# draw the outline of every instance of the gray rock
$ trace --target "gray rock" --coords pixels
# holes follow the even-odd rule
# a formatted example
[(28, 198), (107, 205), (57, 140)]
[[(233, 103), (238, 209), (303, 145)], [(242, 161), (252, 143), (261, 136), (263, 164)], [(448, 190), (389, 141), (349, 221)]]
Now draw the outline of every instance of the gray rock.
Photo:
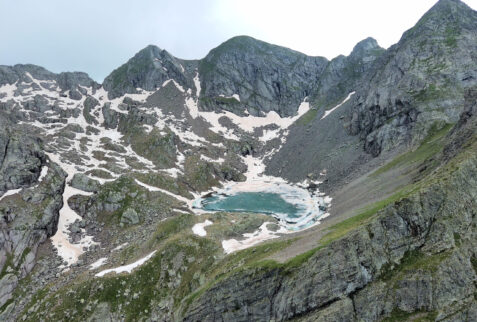
[(99, 190), (100, 184), (98, 181), (90, 178), (86, 175), (82, 173), (76, 173), (73, 177), (71, 181), (71, 186), (80, 190), (88, 192), (95, 192)]
[(69, 97), (74, 100), (81, 100), (82, 97), (79, 91), (75, 89), (71, 89), (69, 92)]
[(139, 217), (137, 213), (134, 209), (130, 208), (126, 209), (121, 216), (120, 222), (124, 224), (134, 225), (139, 223)]
[(464, 89), (477, 85), (477, 62), (466, 53), (474, 51), (475, 33), (477, 26), (477, 13), (460, 1), (445, 0), (439, 2), (420, 19), (416, 26), (405, 32), (399, 43), (389, 48), (373, 65), (357, 90), (352, 102), (353, 110), (347, 117), (347, 126), (349, 133), (360, 136), (364, 141), (364, 149), (374, 156), (404, 143), (421, 141), (436, 122), (447, 123), (455, 123), (463, 109), (463, 95)]
[(136, 87), (151, 91), (161, 86), (167, 79), (174, 79), (181, 85), (188, 88), (193, 88), (193, 75), (190, 71), (192, 66), (197, 64), (193, 61), (185, 61), (175, 58), (166, 51), (152, 45), (150, 45), (139, 52), (126, 63), (115, 70), (105, 78), (103, 85), (107, 91), (110, 99), (124, 95), (126, 93), (137, 93)]
[(16, 287), (18, 283), (18, 279), (15, 275), (11, 274), (5, 274), (0, 280), (0, 306), (3, 306), (8, 300), (12, 298), (12, 293), (13, 291)]
[(110, 108), (110, 103), (105, 103), (103, 107), (102, 108), (102, 112), (104, 119), (104, 126), (109, 129), (113, 129), (117, 127), (119, 122), (119, 113), (115, 111)]
[(45, 163), (46, 159), (40, 147), (40, 143), (39, 139), (26, 136), (21, 133), (14, 131), (7, 127), (2, 126), (0, 129), (0, 190), (3, 191), (29, 186), (35, 183), (40, 174), (41, 168)]
[[(211, 51), (199, 64), (199, 72), (201, 85), (200, 102), (201, 108), (207, 110), (213, 109), (217, 110), (226, 109), (242, 115), (247, 107), (250, 114), (258, 115), (274, 110), (282, 116), (290, 116), (295, 114), (301, 101), (312, 92), (313, 87), (328, 64), (327, 59), (322, 57), (310, 57), (287, 48), (273, 45), (245, 36), (240, 36), (230, 39)], [(230, 98), (224, 98), (219, 95), (230, 97), (235, 94), (239, 95), (240, 101)]]
[(99, 102), (94, 98), (90, 96), (88, 96), (85, 100), (83, 104), (83, 115), (88, 124), (98, 124), (98, 122), (95, 117), (91, 114), (92, 109), (99, 105)]
[[(100, 85), (98, 84), (89, 77), (88, 74), (81, 72), (64, 72), (57, 75), (56, 78), (59, 87), (64, 91), (68, 90), (72, 91), (76, 91), (81, 90), (78, 86), (79, 85), (86, 87), (91, 87), (94, 89), (100, 88)], [(69, 96), (74, 99), (76, 98), (71, 97), (71, 91)], [(77, 95), (76, 93), (73, 95)]]

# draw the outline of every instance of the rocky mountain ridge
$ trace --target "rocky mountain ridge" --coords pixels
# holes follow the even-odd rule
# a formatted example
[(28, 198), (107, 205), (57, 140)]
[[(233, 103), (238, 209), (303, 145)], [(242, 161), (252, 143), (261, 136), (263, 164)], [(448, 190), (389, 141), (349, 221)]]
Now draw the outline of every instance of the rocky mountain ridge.
[[(440, 0), (398, 43), (385, 51), (370, 37), (357, 44), (350, 55), (328, 61), (244, 36), (231, 38), (198, 61), (181, 60), (155, 46), (148, 46), (98, 84), (80, 72), (55, 74), (35, 65), (0, 66), (0, 232), (0, 320), (221, 320), (381, 320), (385, 319), (476, 320), (475, 188), (477, 36), (477, 13), (458, 0)], [(279, 221), (264, 215), (221, 212), (198, 214), (193, 202), (200, 196), (227, 184), (249, 180), (252, 175), (264, 181), (277, 178), (311, 191), (317, 189), (345, 204), (320, 205), (332, 214), (304, 233), (282, 234)], [(231, 240), (247, 247), (229, 254), (224, 245)], [(257, 244), (250, 241), (264, 234), (275, 239)], [(342, 192), (360, 186), (357, 196)]]
[[(336, 101), (347, 94), (346, 90), (352, 91), (352, 86), (375, 58), (383, 52), (374, 39), (369, 38), (359, 43), (348, 58), (341, 56), (330, 62), (322, 57), (311, 57), (284, 47), (269, 44), (247, 36), (237, 36), (211, 50), (207, 56), (198, 61), (189, 61), (175, 58), (166, 51), (151, 45), (142, 50), (126, 63), (105, 78), (104, 87), (109, 93), (110, 99), (129, 93), (136, 93), (136, 88), (151, 90), (157, 88), (168, 79), (175, 79), (181, 86), (190, 87), (196, 74), (192, 71), (196, 68), (201, 85), (199, 108), (206, 110), (229, 110), (241, 116), (246, 109), (250, 114), (259, 116), (270, 111), (275, 111), (282, 117), (294, 116), (298, 106), (306, 96), (320, 96), (323, 105), (330, 104), (330, 100)], [(349, 85), (340, 85), (335, 94), (328, 90), (341, 81)], [(331, 97), (322, 99), (321, 93)]]

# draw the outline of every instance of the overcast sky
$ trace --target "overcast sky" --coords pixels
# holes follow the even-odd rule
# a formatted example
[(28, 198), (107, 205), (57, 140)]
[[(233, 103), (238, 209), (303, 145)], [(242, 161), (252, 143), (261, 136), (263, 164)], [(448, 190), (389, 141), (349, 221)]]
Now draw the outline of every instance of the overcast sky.
[[(288, 47), (311, 55), (324, 56), (330, 59), (340, 54), (348, 55), (357, 42), (369, 36), (376, 38), (381, 46), (388, 47), (398, 41), (403, 32), (413, 26), (422, 15), (434, 4), (436, 0), (279, 0), (112, 0), (0, 0), (0, 64), (11, 65), (18, 63), (31, 63), (43, 66), (54, 72), (69, 71), (84, 71), (99, 82), (113, 70), (119, 66), (148, 44), (154, 44), (180, 58), (197, 59), (204, 57), (208, 51), (231, 37), (238, 35), (248, 35), (272, 43)], [(477, 10), (477, 0), (466, 0), (468, 5)]]

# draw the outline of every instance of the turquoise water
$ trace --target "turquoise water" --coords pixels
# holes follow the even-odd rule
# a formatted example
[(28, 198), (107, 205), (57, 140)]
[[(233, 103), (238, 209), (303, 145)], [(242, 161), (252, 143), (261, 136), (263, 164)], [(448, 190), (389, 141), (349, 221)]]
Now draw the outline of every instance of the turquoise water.
[(236, 194), (227, 196), (217, 195), (202, 199), (201, 203), (202, 209), (212, 211), (246, 212), (272, 214), (283, 214), (290, 219), (300, 217), (300, 213), (303, 212), (303, 207), (292, 204), (283, 199), (280, 194), (265, 192), (241, 192)]

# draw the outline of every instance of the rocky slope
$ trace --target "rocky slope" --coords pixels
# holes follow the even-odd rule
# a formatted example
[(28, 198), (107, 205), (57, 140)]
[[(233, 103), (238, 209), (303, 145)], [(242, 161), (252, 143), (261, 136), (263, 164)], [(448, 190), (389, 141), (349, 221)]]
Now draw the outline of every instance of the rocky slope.
[[(463, 94), (466, 88), (475, 86), (475, 75), (477, 68), (475, 55), (476, 23), (476, 13), (460, 1), (440, 1), (421, 18), (415, 26), (406, 32), (398, 43), (392, 46), (372, 62), (354, 87), (348, 87), (348, 93), (355, 92), (339, 109), (323, 119), (324, 112), (318, 112), (291, 128), (290, 138), (277, 154), (270, 160), (267, 171), (274, 174), (281, 174), (293, 179), (301, 177), (309, 173), (317, 174), (326, 168), (330, 179), (344, 178), (370, 160), (370, 156), (375, 157), (382, 153), (391, 154), (405, 146), (411, 146), (423, 140), (433, 128), (456, 122), (463, 109)], [(294, 164), (303, 158), (311, 161), (297, 169)], [(340, 152), (336, 154), (336, 146)]]
[(352, 91), (358, 80), (369, 67), (371, 62), (375, 60), (383, 51), (374, 39), (369, 38), (359, 43), (349, 57), (341, 56), (329, 61), (322, 57), (310, 57), (282, 47), (272, 45), (244, 36), (239, 36), (231, 39), (211, 51), (199, 64), (199, 69), (202, 87), (200, 105), (205, 109), (227, 109), (239, 114), (246, 110), (253, 115), (274, 111), (283, 116), (293, 116), (296, 111), (293, 107), (298, 105), (306, 97), (313, 97), (312, 103), (321, 106), (327, 106), (341, 99)]
[(242, 113), (246, 109), (253, 115), (258, 115), (274, 110), (282, 116), (293, 116), (296, 111), (293, 107), (298, 106), (303, 99), (310, 94), (313, 86), (317, 81), (328, 63), (327, 59), (320, 57), (309, 57), (303, 54), (282, 47), (271, 45), (245, 36), (241, 36), (230, 39), (211, 51), (199, 64), (199, 73), (201, 77), (201, 105), (204, 109), (223, 108)]
[[(443, 153), (436, 158), (442, 162), (425, 178), (400, 193), (395, 201), (373, 215), (350, 233), (337, 240), (330, 240), (300, 259), (281, 265), (262, 261), (250, 267), (246, 267), (215, 283), (204, 292), (189, 307), (184, 320), (196, 321), (229, 320), (239, 321), (260, 320), (285, 320), (306, 315), (305, 320), (327, 321), (332, 320), (379, 320), (389, 315), (404, 318), (417, 317), (444, 320), (476, 320), (477, 310), (475, 282), (477, 278), (475, 222), (475, 209), (477, 160), (475, 156), (477, 119), (473, 111), (477, 106), (477, 97), (475, 90), (467, 96), (467, 108), (449, 137)], [(455, 143), (466, 132), (466, 147)], [(453, 158), (449, 159), (451, 149)]]
[(475, 41), (477, 34), (477, 14), (460, 1), (440, 1), (424, 15), (415, 26), (404, 34), (398, 44), (394, 45), (379, 59), (360, 89), (354, 97), (352, 114), (348, 116), (349, 122), (348, 129), (351, 134), (358, 134), (365, 140), (364, 149), (376, 157), (382, 150), (389, 150), (397, 145), (414, 140), (421, 140), (433, 122), (450, 123), (456, 122), (462, 109), (463, 90), (476, 85), (477, 67), (475, 61)]
[(25, 133), (14, 131), (4, 120), (0, 137), (2, 144), (1, 167), (2, 189), (6, 193), (1, 197), (0, 260), (0, 286), (1, 290), (0, 299), (0, 305), (3, 306), (12, 300), (12, 294), (19, 281), (30, 273), (34, 266), (38, 247), (56, 232), (59, 218), (58, 212), (62, 205), (62, 195), (64, 187), (64, 172), (56, 164), (48, 163), (37, 139), (29, 137)]
[[(110, 74), (101, 86), (80, 72), (55, 74), (35, 65), (0, 66), (0, 320), (149, 320), (174, 321), (324, 320), (365, 321), (409, 319), (467, 321), (477, 319), (476, 290), (477, 271), (475, 224), (477, 185), (476, 131), (477, 13), (458, 0), (441, 0), (391, 48), (384, 50), (370, 37), (357, 44), (349, 56), (340, 56), (330, 61), (321, 57), (312, 57), (242, 35), (228, 40), (197, 61), (179, 59), (155, 46), (148, 46)], [(279, 234), (280, 222), (264, 215), (220, 212), (199, 214), (192, 202), (203, 194), (233, 182), (255, 179), (272, 180), (261, 172), (294, 182), (324, 181), (318, 189), (340, 200), (347, 199), (338, 193), (350, 187), (367, 189), (340, 205), (331, 204), (332, 217), (303, 233)], [(249, 248), (229, 253), (226, 244), (232, 240)], [(257, 245), (251, 241), (265, 235), (278, 238)], [(316, 190), (316, 184), (297, 186)]]
[(197, 66), (196, 62), (180, 60), (174, 57), (165, 50), (162, 50), (154, 45), (150, 45), (139, 52), (125, 64), (118, 68), (105, 78), (103, 85), (108, 92), (108, 97), (111, 99), (122, 96), (127, 93), (133, 94), (138, 92), (138, 88), (150, 91), (160, 87), (167, 79), (173, 79), (182, 86), (187, 87), (192, 87), (192, 72)]
[(283, 117), (295, 115), (298, 105), (308, 96), (315, 98), (318, 105), (330, 105), (344, 96), (356, 86), (358, 80), (383, 51), (374, 39), (368, 38), (357, 45), (349, 57), (341, 56), (330, 62), (322, 57), (310, 57), (290, 49), (266, 43), (247, 36), (238, 36), (227, 41), (211, 51), (206, 57), (199, 61), (189, 61), (175, 58), (166, 51), (151, 45), (142, 50), (106, 78), (103, 85), (108, 92), (109, 98), (115, 98), (128, 93), (137, 93), (137, 88), (153, 90), (159, 87), (168, 79), (172, 79), (185, 88), (191, 88), (195, 77), (199, 77), (201, 86), (199, 108), (206, 110), (228, 110), (240, 115), (246, 110), (253, 115), (261, 115), (273, 110)]

